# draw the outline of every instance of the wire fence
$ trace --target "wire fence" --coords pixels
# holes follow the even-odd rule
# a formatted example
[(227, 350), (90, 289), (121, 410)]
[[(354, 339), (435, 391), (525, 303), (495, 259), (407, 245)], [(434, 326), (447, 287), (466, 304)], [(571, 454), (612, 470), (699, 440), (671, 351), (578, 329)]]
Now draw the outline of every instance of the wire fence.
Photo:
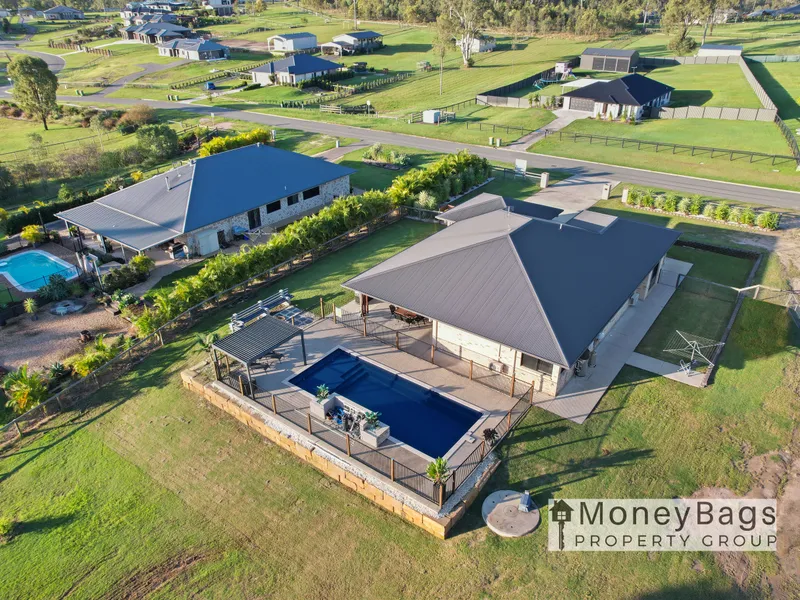
[(640, 151), (668, 151), (674, 154), (688, 153), (692, 156), (704, 156), (721, 159), (726, 158), (730, 161), (747, 159), (749, 163), (764, 161), (771, 161), (771, 165), (780, 164), (786, 162), (798, 162), (798, 158), (792, 155), (776, 155), (742, 150), (679, 144), (664, 142), (590, 134), (574, 133), (562, 131), (554, 132), (545, 129), (545, 138), (558, 134), (559, 141), (567, 141), (578, 143), (600, 144), (605, 146), (616, 147)]

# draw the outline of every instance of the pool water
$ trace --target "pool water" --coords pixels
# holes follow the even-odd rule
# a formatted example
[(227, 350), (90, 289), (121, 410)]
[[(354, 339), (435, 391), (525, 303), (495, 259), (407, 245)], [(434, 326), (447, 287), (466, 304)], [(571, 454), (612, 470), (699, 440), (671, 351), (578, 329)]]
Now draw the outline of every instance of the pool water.
[(78, 273), (76, 267), (44, 251), (38, 250), (31, 250), (5, 257), (0, 259), (0, 275), (4, 276), (19, 290), (25, 292), (35, 292), (49, 281), (49, 277), (54, 274), (61, 274), (68, 280), (76, 277)]
[(338, 393), (371, 411), (381, 413), (380, 421), (390, 426), (390, 436), (431, 457), (443, 457), (455, 444), (483, 415), (479, 412), (340, 349), (336, 349), (300, 374), (290, 380), (293, 384), (314, 395), (319, 385), (326, 384), (332, 393)]

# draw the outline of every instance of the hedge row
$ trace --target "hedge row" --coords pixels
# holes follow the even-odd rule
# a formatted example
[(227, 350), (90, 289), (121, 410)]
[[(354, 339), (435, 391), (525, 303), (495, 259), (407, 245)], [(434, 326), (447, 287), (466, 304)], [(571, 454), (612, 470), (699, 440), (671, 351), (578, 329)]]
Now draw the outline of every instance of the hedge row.
[(236, 254), (219, 254), (208, 260), (198, 274), (177, 280), (172, 291), (160, 290), (153, 295), (154, 308), (146, 308), (134, 322), (140, 335), (147, 336), (167, 322), (198, 303), (284, 262), (297, 255), (316, 248), (327, 241), (387, 212), (399, 204), (413, 204), (420, 192), (432, 193), (450, 177), (459, 176), (479, 170), (482, 176), (489, 168), (488, 162), (463, 151), (455, 155), (449, 155), (423, 169), (411, 171), (395, 179), (388, 191), (369, 191), (362, 195), (341, 197), (317, 213), (293, 222), (280, 232), (272, 236), (267, 243), (248, 247)]
[(202, 144), (197, 155), (201, 157), (207, 157), (222, 152), (258, 143), (267, 143), (272, 141), (271, 131), (261, 128), (257, 128), (247, 132), (233, 136), (214, 138)]

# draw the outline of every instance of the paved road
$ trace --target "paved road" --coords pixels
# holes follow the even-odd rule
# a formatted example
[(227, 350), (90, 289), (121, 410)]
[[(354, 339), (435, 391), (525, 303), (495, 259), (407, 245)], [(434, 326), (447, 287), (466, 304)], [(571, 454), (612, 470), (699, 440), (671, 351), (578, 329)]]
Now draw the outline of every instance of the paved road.
[[(603, 177), (612, 180), (677, 191), (689, 194), (693, 193), (743, 202), (748, 202), (783, 208), (800, 209), (800, 192), (796, 192), (730, 183), (596, 163), (516, 151), (504, 148), (493, 148), (464, 144), (448, 141), (322, 122), (214, 107), (157, 101), (146, 101), (151, 107), (207, 114), (213, 112), (221, 118), (232, 118), (273, 127), (288, 128), (340, 137), (357, 138), (369, 143), (380, 143), (411, 147), (435, 152), (448, 153), (465, 147), (477, 155), (493, 160), (511, 163), (516, 159), (527, 159), (529, 167), (544, 169), (558, 169), (577, 175), (587, 175), (594, 178)], [(126, 99), (103, 98), (102, 103), (129, 104), (136, 101)], [(80, 98), (64, 97), (65, 101), (93, 102), (91, 97)]]
[(52, 54), (41, 52), (26, 50), (22, 48), (18, 47), (18, 42), (0, 41), (0, 52), (9, 51), (13, 53), (20, 53), (39, 57), (47, 63), (51, 71), (57, 73), (65, 67), (66, 61), (59, 56)]

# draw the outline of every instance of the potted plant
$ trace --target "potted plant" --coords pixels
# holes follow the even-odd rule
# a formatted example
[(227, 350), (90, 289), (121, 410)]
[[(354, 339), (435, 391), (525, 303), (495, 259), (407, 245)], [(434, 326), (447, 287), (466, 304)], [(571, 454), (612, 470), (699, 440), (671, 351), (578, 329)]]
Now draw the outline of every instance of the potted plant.
[(362, 442), (369, 447), (377, 449), (389, 436), (390, 430), (389, 426), (379, 421), (380, 413), (378, 412), (366, 411), (364, 414), (364, 426), (361, 430), (359, 436)]
[(381, 413), (379, 412), (366, 411), (364, 415), (365, 422), (368, 429), (373, 429), (378, 426)]
[(436, 484), (441, 485), (448, 476), (450, 469), (446, 459), (439, 457), (428, 465), (426, 472), (427, 476)]
[(335, 406), (335, 396), (331, 394), (329, 387), (325, 384), (322, 384), (317, 387), (314, 400), (310, 400), (309, 411), (312, 416), (321, 421), (324, 421), (327, 413)]
[(23, 303), (23, 306), (26, 313), (31, 315), (31, 319), (35, 322), (38, 318), (35, 312), (38, 310), (38, 306), (36, 300), (32, 297), (26, 298)]
[(496, 442), (498, 435), (497, 431), (493, 428), (485, 428), (482, 433), (484, 441), (492, 448)]

